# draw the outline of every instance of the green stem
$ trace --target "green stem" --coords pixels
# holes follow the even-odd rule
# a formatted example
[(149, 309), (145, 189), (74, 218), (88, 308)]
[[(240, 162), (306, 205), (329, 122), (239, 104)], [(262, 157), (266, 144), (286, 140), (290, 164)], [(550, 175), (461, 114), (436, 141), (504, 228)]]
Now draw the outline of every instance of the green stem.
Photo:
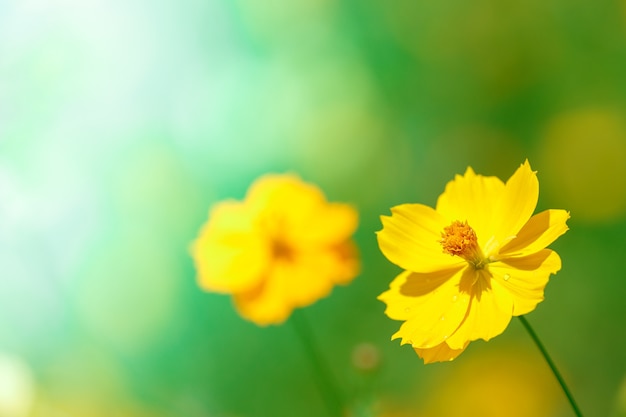
[(329, 368), (321, 355), (315, 342), (315, 339), (307, 320), (302, 311), (296, 311), (292, 314), (291, 321), (297, 334), (300, 339), (310, 361), (314, 374), (315, 381), (328, 410), (330, 416), (334, 416), (339, 417), (343, 416), (343, 402), (335, 385), (333, 382)]
[(539, 338), (523, 315), (518, 316), (518, 317), (529, 334), (541, 352), (556, 378), (569, 401), (570, 404), (575, 414), (579, 417), (583, 417), (582, 413), (578, 407), (571, 393), (564, 380)]

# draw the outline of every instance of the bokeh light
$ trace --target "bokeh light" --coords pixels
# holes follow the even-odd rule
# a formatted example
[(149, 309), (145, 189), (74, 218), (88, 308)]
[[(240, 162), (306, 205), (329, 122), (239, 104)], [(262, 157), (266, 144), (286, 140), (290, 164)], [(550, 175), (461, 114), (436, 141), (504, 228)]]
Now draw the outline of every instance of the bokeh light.
[(476, 355), (473, 360), (460, 365), (449, 372), (446, 379), (438, 382), (438, 387), (432, 390), (432, 396), (425, 407), (429, 416), (482, 416), (555, 416), (562, 393), (542, 358), (537, 355), (517, 349), (504, 348), (499, 351)]
[(546, 129), (545, 138), (540, 151), (549, 192), (552, 199), (558, 201), (572, 211), (573, 215), (583, 221), (594, 222), (609, 222), (621, 218), (626, 212), (626, 119), (619, 109), (604, 108), (589, 108), (559, 115), (552, 120)]
[(35, 396), (35, 383), (33, 374), (29, 366), (20, 359), (4, 353), (0, 355), (0, 415), (10, 417), (21, 417), (28, 416), (31, 410)]

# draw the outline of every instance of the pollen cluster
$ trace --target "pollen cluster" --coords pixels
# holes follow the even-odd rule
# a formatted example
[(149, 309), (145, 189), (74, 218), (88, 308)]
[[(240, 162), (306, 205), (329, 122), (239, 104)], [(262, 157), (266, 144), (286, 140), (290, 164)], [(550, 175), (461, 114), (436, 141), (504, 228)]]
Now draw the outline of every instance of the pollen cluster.
[(469, 261), (475, 261), (479, 252), (476, 233), (469, 225), (466, 220), (464, 223), (457, 220), (452, 222), (449, 226), (445, 227), (441, 234), (442, 238), (440, 242), (442, 246), (444, 253), (461, 257)]

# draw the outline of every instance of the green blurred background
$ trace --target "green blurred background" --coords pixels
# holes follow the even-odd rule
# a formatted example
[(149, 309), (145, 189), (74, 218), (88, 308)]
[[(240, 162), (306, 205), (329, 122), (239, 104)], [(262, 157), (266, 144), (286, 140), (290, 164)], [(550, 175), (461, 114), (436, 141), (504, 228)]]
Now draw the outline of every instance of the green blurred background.
[(516, 319), (502, 335), (487, 343), (476, 342), (454, 362), (424, 366), (410, 348), (388, 340), (400, 325), (383, 315), (384, 305), (376, 299), (400, 270), (379, 254), (374, 233), (391, 206), (409, 201), (433, 205), (447, 182), (470, 165), (479, 173), (508, 178), (527, 157), (540, 177), (539, 209), (560, 208), (571, 210), (570, 231), (552, 246), (563, 258), (563, 269), (548, 284), (545, 301), (528, 316), (565, 375), (586, 416), (626, 416), (626, 275), (623, 264), (626, 247), (626, 2), (607, 0), (444, 0), (440, 1), (272, 0), (4, 0), (0, 12), (0, 417), (190, 416), (195, 417), (310, 417), (327, 415), (311, 369), (291, 322), (262, 329), (237, 317), (228, 297), (200, 291), (188, 249), (214, 202), (227, 198), (242, 198), (248, 185), (262, 173), (292, 171), (323, 188), (331, 200), (354, 203), (362, 215), (356, 238), (363, 257), (363, 272), (354, 282), (297, 314), (306, 316), (353, 416), (573, 416), (546, 364)]

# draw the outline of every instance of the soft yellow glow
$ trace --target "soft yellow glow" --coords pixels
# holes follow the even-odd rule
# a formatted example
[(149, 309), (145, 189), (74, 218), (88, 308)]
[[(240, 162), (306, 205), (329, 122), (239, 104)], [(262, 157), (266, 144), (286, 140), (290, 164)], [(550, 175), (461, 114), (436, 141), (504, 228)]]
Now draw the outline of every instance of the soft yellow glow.
[(626, 212), (626, 122), (625, 115), (612, 109), (589, 108), (559, 115), (549, 123), (540, 150), (542, 169), (553, 200), (567, 206), (581, 220), (591, 222), (601, 222), (612, 221), (622, 217)]
[(32, 408), (35, 392), (35, 382), (30, 368), (19, 358), (0, 353), (0, 416), (7, 417), (24, 417), (28, 416)]
[(541, 358), (518, 349), (506, 349), (501, 351), (491, 351), (472, 357), (451, 369), (446, 378), (431, 386), (425, 396), (426, 402), (421, 404), (425, 416), (432, 417), (529, 417), (546, 417), (555, 415), (555, 409), (562, 396), (552, 374)]

